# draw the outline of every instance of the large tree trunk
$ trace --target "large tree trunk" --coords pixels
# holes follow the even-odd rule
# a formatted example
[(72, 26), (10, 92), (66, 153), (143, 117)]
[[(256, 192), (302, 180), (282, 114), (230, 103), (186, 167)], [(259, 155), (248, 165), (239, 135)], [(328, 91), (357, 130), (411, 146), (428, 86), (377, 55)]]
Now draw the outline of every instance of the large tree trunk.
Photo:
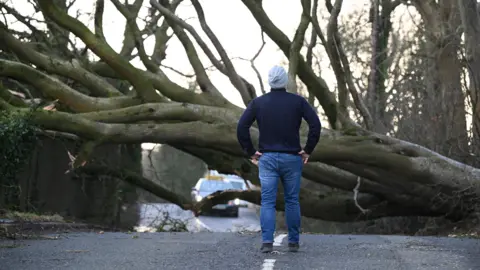
[(465, 55), (466, 67), (469, 77), (468, 93), (470, 98), (472, 109), (472, 133), (473, 137), (472, 144), (472, 151), (476, 157), (473, 163), (476, 167), (480, 165), (480, 159), (478, 158), (480, 155), (480, 50), (479, 46), (480, 42), (480, 19), (477, 1), (473, 0), (458, 0), (458, 3), (462, 20), (462, 24), (465, 38)]
[(386, 83), (388, 76), (389, 60), (388, 62), (389, 54), (388, 46), (390, 34), (392, 29), (391, 14), (398, 4), (394, 4), (391, 0), (374, 0), (370, 9), (370, 21), (372, 25), (371, 40), (371, 48), (372, 52), (368, 85), (366, 96), (368, 109), (372, 112), (373, 126), (372, 130), (382, 134), (386, 134), (388, 130), (388, 126), (385, 113), (387, 109), (387, 102)]
[[(379, 217), (383, 215), (405, 215), (409, 212), (417, 214), (417, 210), (426, 215), (459, 215), (467, 213), (472, 205), (471, 199), (480, 194), (479, 184), (480, 170), (470, 167), (447, 158), (420, 146), (374, 133), (361, 132), (356, 134), (325, 130), (319, 144), (309, 160), (314, 163), (305, 165), (304, 176), (312, 181), (347, 191), (353, 191), (360, 181), (358, 191), (364, 194), (370, 194), (363, 207), (372, 211), (364, 213), (365, 217)], [(33, 114), (34, 121), (46, 129), (69, 133), (77, 134), (88, 140), (105, 140), (117, 143), (137, 143), (143, 141), (169, 144), (199, 157), (215, 168), (220, 168), (221, 171), (239, 174), (259, 184), (255, 166), (244, 158), (235, 136), (235, 124), (220, 123), (221, 116), (216, 123), (192, 122), (173, 124), (130, 124), (102, 123), (88, 120), (99, 113), (85, 114), (89, 117), (58, 112), (38, 111)], [(203, 112), (204, 117), (218, 114), (215, 108), (198, 106), (194, 109), (181, 105), (176, 108), (163, 112), (148, 105), (141, 105), (143, 113), (127, 114), (124, 109), (105, 111), (106, 118), (101, 120), (108, 123), (110, 119), (122, 119), (122, 123), (131, 121), (133, 115), (141, 119), (158, 119), (169, 120), (169, 115), (181, 114), (203, 119), (197, 112)], [(308, 191), (302, 191), (306, 208), (315, 203), (322, 205), (321, 197), (316, 198), (311, 196)], [(335, 196), (338, 207), (343, 208), (347, 205), (354, 205), (353, 196)], [(326, 213), (308, 214), (323, 219), (344, 221), (348, 218), (329, 217)], [(351, 219), (360, 218), (362, 210), (357, 208)], [(259, 132), (253, 128), (252, 132), (255, 143)], [(328, 205), (332, 203), (327, 196)]]
[(422, 16), (425, 28), (425, 36), (427, 43), (426, 52), (427, 71), (424, 78), (427, 83), (427, 87), (422, 106), (422, 114), (426, 118), (423, 124), (427, 124), (427, 130), (434, 131), (426, 133), (429, 148), (462, 162), (466, 161), (468, 157), (468, 138), (466, 124), (465, 97), (462, 90), (461, 79), (462, 68), (458, 55), (461, 43), (460, 34), (461, 20), (458, 10), (457, 0), (447, 0), (435, 5), (434, 1), (413, 1)]

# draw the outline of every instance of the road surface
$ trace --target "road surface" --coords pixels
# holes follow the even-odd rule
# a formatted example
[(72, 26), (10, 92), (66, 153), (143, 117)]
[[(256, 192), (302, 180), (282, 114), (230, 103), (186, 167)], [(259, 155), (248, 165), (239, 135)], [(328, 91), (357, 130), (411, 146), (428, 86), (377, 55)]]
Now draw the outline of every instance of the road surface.
[(141, 204), (140, 215), (141, 219), (137, 228), (136, 229), (141, 232), (146, 231), (151, 231), (165, 220), (164, 213), (168, 213), (170, 219), (177, 220), (186, 223), (187, 227), (190, 232), (200, 232), (204, 231), (215, 232), (228, 232), (249, 231), (256, 232), (260, 230), (259, 216), (256, 210), (252, 208), (239, 208), (239, 218), (230, 217), (212, 216), (202, 216), (195, 218), (191, 211), (185, 211), (176, 205), (172, 204)]
[(478, 240), (466, 239), (388, 236), (309, 235), (302, 235), (300, 253), (288, 253), (286, 249), (286, 237), (280, 235), (276, 237), (276, 252), (269, 254), (259, 253), (259, 233), (244, 234), (236, 233), (219, 233), (202, 232), (198, 233), (81, 233), (65, 234), (54, 240), (26, 240), (14, 242), (0, 240), (0, 270), (25, 270), (76, 269), (80, 270), (163, 269), (237, 269), (241, 270), (250, 269), (266, 270), (275, 269), (375, 270), (418, 269), (475, 270), (480, 269), (480, 245)]

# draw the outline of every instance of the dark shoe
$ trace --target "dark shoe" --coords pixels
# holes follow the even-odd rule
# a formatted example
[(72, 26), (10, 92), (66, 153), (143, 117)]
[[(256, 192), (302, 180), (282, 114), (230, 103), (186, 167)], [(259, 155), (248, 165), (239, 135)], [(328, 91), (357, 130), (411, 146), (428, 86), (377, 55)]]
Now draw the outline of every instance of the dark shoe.
[(289, 251), (292, 252), (298, 252), (299, 248), (299, 244), (297, 243), (289, 243), (288, 246)]
[(261, 248), (261, 252), (264, 253), (269, 253), (273, 251), (273, 243), (263, 243)]

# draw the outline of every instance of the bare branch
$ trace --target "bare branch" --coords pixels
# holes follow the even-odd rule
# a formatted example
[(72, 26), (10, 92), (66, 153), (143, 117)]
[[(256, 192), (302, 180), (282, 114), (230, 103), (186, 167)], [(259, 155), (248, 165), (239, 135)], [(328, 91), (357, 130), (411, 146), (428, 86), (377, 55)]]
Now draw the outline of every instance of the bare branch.
[(20, 97), (24, 98), (28, 97), (31, 101), (32, 100), (34, 99), (31, 93), (30, 89), (18, 81), (13, 79), (8, 80), (11, 81), (18, 87), (18, 89), (24, 94), (18, 95), (21, 94), (14, 93), (10, 90), (8, 90), (17, 96), (22, 96)]
[(1, 82), (0, 83), (0, 99), (1, 99), (14, 106), (19, 107), (27, 107), (27, 105), (25, 101), (21, 98), (13, 94), (7, 89), (5, 88)]
[(6, 26), (0, 23), (0, 37), (8, 48), (23, 60), (27, 61), (48, 72), (54, 73), (74, 80), (82, 84), (98, 96), (108, 97), (121, 95), (123, 94), (110, 84), (101, 78), (81, 67), (80, 63), (75, 59), (70, 62), (64, 61), (56, 57), (50, 57), (34, 50), (27, 44), (20, 42), (7, 32)]
[(212, 64), (220, 71), (225, 74), (226, 72), (224, 65), (215, 57), (213, 53), (208, 46), (199, 35), (193, 27), (177, 16), (173, 12), (167, 8), (161, 5), (155, 0), (151, 0), (151, 5), (162, 13), (166, 17), (170, 19), (174, 24), (179, 26), (184, 29), (185, 29), (192, 35), (203, 51), (207, 56)]
[(104, 0), (97, 0), (95, 6), (94, 24), (95, 28), (95, 34), (96, 36), (104, 41), (106, 41), (103, 31), (103, 25), (104, 5)]
[(299, 60), (300, 56), (300, 51), (302, 47), (305, 36), (305, 33), (308, 27), (310, 20), (311, 4), (311, 0), (301, 0), (302, 8), (302, 13), (300, 22), (295, 34), (291, 45), (290, 46), (289, 58), (288, 83), (288, 90), (295, 93), (297, 92), (297, 86), (296, 81), (298, 65)]
[[(123, 45), (121, 50), (119, 54), (124, 57), (129, 58), (132, 54), (132, 53), (136, 46), (134, 36), (131, 30), (128, 26), (128, 22), (126, 22), (126, 26), (124, 29), (124, 34)], [(135, 0), (134, 4), (128, 5), (126, 5), (126, 7), (130, 13), (134, 15), (134, 16), (138, 16), (143, 0)]]
[[(333, 6), (331, 4), (331, 0), (327, 0), (326, 3), (331, 14), (327, 28), (327, 35), (328, 39), (326, 42), (326, 49), (332, 64), (337, 79), (337, 83), (341, 91), (346, 91), (347, 86), (355, 105), (363, 117), (366, 128), (370, 130), (373, 128), (373, 120), (371, 114), (362, 98), (357, 90), (353, 81), (353, 77), (347, 57), (342, 45), (340, 37), (338, 33), (338, 18), (342, 5), (343, 0), (336, 0)], [(315, 29), (317, 29), (317, 33), (321, 33), (321, 30), (316, 19), (314, 21)], [(320, 36), (323, 42), (323, 33)]]
[[(349, 91), (353, 99), (355, 106), (360, 112), (364, 120), (366, 128), (369, 129), (373, 126), (373, 119), (370, 112), (367, 107), (364, 101), (356, 87), (353, 81), (353, 76), (351, 71), (349, 62), (343, 47), (340, 42), (337, 43), (337, 49), (344, 69), (344, 73)], [(340, 37), (338, 35), (336, 40), (340, 41)]]
[(0, 75), (16, 79), (30, 84), (42, 91), (45, 95), (59, 100), (74, 111), (79, 112), (85, 112), (98, 110), (111, 109), (139, 104), (139, 100), (133, 97), (96, 98), (85, 95), (71, 88), (67, 85), (58, 80), (24, 64), (7, 60), (0, 59)]
[(66, 9), (69, 10), (76, 2), (76, 0), (71, 0), (70, 3), (67, 4)]
[[(313, 64), (313, 50), (316, 45), (317, 41), (317, 35), (313, 26), (312, 28), (310, 40), (308, 44), (306, 56), (306, 61), (307, 65), (312, 66)], [(314, 11), (312, 12), (316, 12), (315, 4), (314, 5)], [(314, 4), (318, 2), (318, 0), (314, 0)]]
[(161, 73), (161, 71), (157, 64), (150, 59), (145, 50), (140, 30), (137, 25), (136, 20), (137, 19), (136, 14), (132, 14), (128, 9), (117, 0), (111, 0), (114, 5), (127, 20), (127, 27), (129, 27), (133, 37), (135, 45), (138, 51), (141, 60), (147, 69), (153, 73)]
[(255, 61), (262, 51), (266, 44), (264, 35), (263, 31), (261, 31), (261, 35), (262, 43), (259, 49), (255, 55), (250, 60), (251, 66), (254, 71), (256, 74), (260, 87), (262, 94), (264, 94), (266, 93), (262, 77), (258, 69), (256, 68)]
[(358, 201), (359, 187), (360, 189), (361, 182), (361, 178), (359, 177), (357, 177), (357, 184), (354, 189), (354, 201), (357, 208), (364, 214), (368, 212), (368, 209), (365, 209), (361, 207)]
[(9, 7), (6, 3), (0, 2), (0, 8), (5, 9), (8, 13), (9, 14), (15, 17), (18, 21), (22, 23), (31, 31), (33, 36), (37, 37), (38, 41), (47, 42), (49, 41), (45, 33), (39, 30), (34, 26), (32, 24), (30, 21), (19, 13), (13, 8)]
[(203, 92), (208, 92), (219, 97), (223, 97), (217, 88), (213, 84), (210, 80), (200, 59), (197, 53), (196, 49), (188, 36), (185, 32), (180, 25), (185, 24), (182, 20), (173, 14), (171, 12), (169, 9), (163, 6), (155, 0), (151, 0), (150, 2), (152, 6), (159, 10), (163, 14), (176, 35), (182, 44), (186, 52), (191, 65), (193, 68), (197, 76), (196, 77), (198, 83), (200, 87)]
[(339, 55), (336, 47), (336, 43), (335, 34), (338, 30), (338, 17), (341, 11), (343, 0), (336, 0), (333, 6), (331, 5), (330, 0), (326, 1), (327, 6), (332, 6), (331, 10), (329, 10), (331, 15), (327, 27), (327, 40), (325, 46), (328, 47), (330, 61), (333, 69), (335, 73), (337, 79), (337, 83), (339, 100), (339, 108), (344, 112), (342, 113), (347, 113), (348, 93), (347, 87), (346, 85), (344, 71), (342, 67)]
[(225, 50), (216, 36), (207, 24), (204, 12), (202, 7), (198, 0), (191, 0), (199, 19), (202, 28), (209, 38), (219, 54), (222, 61), (225, 67), (226, 73), (231, 82), (238, 90), (243, 100), (244, 104), (248, 104), (256, 95), (254, 89), (249, 89), (247, 83), (246, 85), (246, 80), (242, 79), (237, 73), (234, 66)]
[(103, 60), (107, 63), (119, 74), (133, 85), (140, 97), (147, 101), (161, 101), (161, 97), (155, 92), (153, 87), (149, 81), (134, 67), (130, 63), (117, 53), (105, 42), (99, 39), (83, 24), (76, 19), (70, 16), (65, 12), (57, 8), (52, 0), (39, 1), (39, 2), (44, 14), (54, 21), (57, 24), (72, 32), (84, 42), (88, 47), (91, 50)]
[(193, 206), (192, 202), (189, 199), (182, 196), (169, 190), (137, 173), (128, 170), (124, 168), (112, 168), (95, 164), (91, 164), (84, 167), (79, 168), (78, 171), (98, 175), (107, 175), (112, 177), (116, 177), (125, 181), (131, 184), (139, 187), (155, 195), (179, 206), (185, 210), (190, 210)]
[(71, 160), (70, 166), (72, 167), (65, 173), (68, 173), (81, 167), (85, 166), (91, 157), (92, 154), (96, 147), (99, 146), (104, 143), (104, 138), (101, 138), (97, 140), (91, 140), (84, 143), (82, 145), (80, 148), (79, 153), (75, 156), (71, 155), (69, 151), (68, 154), (70, 158)]
[(417, 9), (426, 23), (431, 25), (431, 24), (436, 22), (437, 12), (439, 11), (439, 7), (435, 0), (410, 0)]
[[(167, 20), (163, 20), (162, 24), (158, 28), (157, 23), (162, 14), (161, 12), (158, 12), (158, 15), (153, 18), (145, 28), (148, 31), (149, 28), (157, 28), (154, 32), (155, 38), (155, 43), (152, 56), (151, 57), (152, 61), (153, 61), (159, 65), (161, 65), (161, 63), (166, 57), (167, 43), (173, 35), (167, 35), (167, 31), (169, 27)], [(176, 9), (183, 0), (174, 0), (170, 5), (170, 10), (174, 13)], [(155, 14), (158, 10), (154, 8), (151, 8), (152, 12)]]
[(227, 109), (210, 106), (205, 106), (192, 104), (172, 103), (148, 103), (124, 108), (100, 111), (78, 114), (87, 119), (107, 123), (134, 123), (143, 121), (168, 122), (177, 121), (188, 122), (199, 121), (207, 123), (231, 123), (236, 121), (240, 115)]
[(192, 78), (196, 76), (195, 74), (186, 74), (172, 67), (165, 65), (162, 64), (161, 66), (170, 70), (184, 77), (188, 78)]
[[(213, 97), (207, 93), (198, 94), (175, 83), (165, 76), (160, 74), (154, 74), (150, 72), (138, 69), (137, 69), (146, 79), (148, 81), (153, 84), (154, 88), (161, 92), (166, 97), (177, 102), (185, 102), (194, 104), (211, 105), (215, 105), (221, 107), (239, 108), (222, 98), (218, 99)], [(118, 75), (109, 66), (104, 63), (96, 63), (91, 67), (94, 72), (101, 75), (101, 76), (119, 79)]]

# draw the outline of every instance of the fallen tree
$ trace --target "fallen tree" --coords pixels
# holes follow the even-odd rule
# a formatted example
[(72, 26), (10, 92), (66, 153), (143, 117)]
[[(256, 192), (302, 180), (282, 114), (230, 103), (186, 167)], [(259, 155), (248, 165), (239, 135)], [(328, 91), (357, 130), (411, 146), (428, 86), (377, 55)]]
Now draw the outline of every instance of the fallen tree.
[[(198, 0), (192, 0), (203, 29), (219, 54), (219, 60), (192, 27), (175, 15), (175, 9), (181, 1), (150, 1), (150, 13), (145, 29), (140, 29), (136, 20), (143, 1), (137, 0), (133, 5), (125, 5), (116, 0), (112, 0), (118, 10), (127, 20), (124, 45), (120, 53), (115, 52), (102, 35), (103, 0), (97, 0), (95, 19), (95, 33), (50, 0), (40, 0), (37, 5), (45, 18), (59, 28), (78, 37), (86, 46), (85, 50), (101, 58), (96, 62), (90, 61), (79, 52), (67, 49), (68, 58), (23, 40), (10, 26), (0, 23), (0, 49), (20, 60), (0, 59), (0, 77), (17, 81), (40, 93), (43, 105), (38, 105), (31, 115), (32, 121), (45, 131), (73, 135), (85, 141), (72, 166), (96, 174), (122, 175), (126, 181), (198, 214), (216, 204), (237, 198), (259, 204), (260, 197), (259, 191), (228, 191), (215, 193), (196, 204), (165, 189), (149, 180), (118, 168), (105, 168), (89, 164), (93, 148), (104, 143), (132, 144), (145, 142), (168, 144), (202, 159), (211, 167), (220, 171), (237, 174), (259, 184), (256, 166), (245, 157), (236, 140), (236, 122), (243, 110), (223, 97), (208, 76), (188, 32), (218, 70), (230, 79), (246, 104), (257, 95), (253, 85), (237, 73), (227, 53), (206, 23), (202, 8)], [(292, 45), (302, 41), (307, 27), (299, 27), (292, 42), (269, 19), (258, 0), (242, 0), (266, 35), (272, 39), (291, 61), (290, 65), (312, 95), (318, 99), (333, 129), (323, 129), (320, 142), (302, 173), (305, 178), (318, 184), (335, 188), (335, 192), (324, 194), (305, 189), (301, 191), (302, 215), (333, 221), (351, 221), (384, 217), (417, 215), (432, 216), (446, 215), (452, 218), (460, 218), (472, 211), (480, 192), (480, 170), (455, 161), (415, 144), (372, 132), (358, 125), (345, 114), (323, 80), (300, 54), (301, 47)], [(169, 27), (180, 41), (195, 72), (199, 93), (183, 87), (170, 80), (161, 68), (167, 42), (171, 38), (166, 34)], [(18, 98), (9, 86), (1, 86), (0, 109), (22, 114), (31, 111), (32, 98)], [(154, 35), (156, 42), (153, 55), (147, 55), (141, 35)], [(314, 20), (311, 14), (311, 1), (303, 0), (303, 23)], [(130, 62), (134, 48), (147, 70), (137, 69)], [(333, 6), (331, 23), (335, 23), (342, 2), (337, 0)], [(11, 16), (22, 18), (15, 10), (5, 4), (0, 4)], [(132, 91), (125, 93), (114, 85), (119, 82), (131, 86)], [(350, 89), (360, 107), (365, 109), (357, 93)], [(251, 133), (256, 144), (258, 130), (252, 126)], [(283, 197), (279, 193), (278, 208), (283, 210)], [(305, 141), (305, 127), (302, 128), (302, 140)], [(39, 36), (47, 35), (37, 29)]]

